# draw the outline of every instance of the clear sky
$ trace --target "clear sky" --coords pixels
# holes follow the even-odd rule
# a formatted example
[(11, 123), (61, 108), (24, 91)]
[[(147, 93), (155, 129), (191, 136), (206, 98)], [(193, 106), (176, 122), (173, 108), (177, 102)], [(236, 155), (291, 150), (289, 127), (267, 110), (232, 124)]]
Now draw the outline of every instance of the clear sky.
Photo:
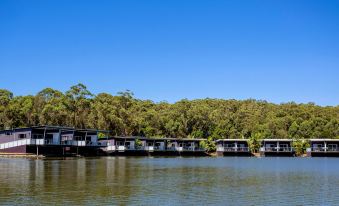
[(115, 94), (119, 91), (132, 90), (137, 98), (173, 102), (185, 98), (191, 99), (208, 97), (212, 98), (239, 99), (255, 98), (277, 103), (293, 101), (300, 103), (314, 102), (321, 105), (339, 105), (339, 1), (302, 0), (247, 0), (222, 1), (214, 0), (154, 0), (150, 1), (134, 0), (101, 0), (97, 1), (75, 0), (43, 0), (39, 1), (19, 0), (0, 0), (0, 88), (11, 90), (16, 95), (34, 94), (46, 87), (51, 87), (65, 92), (70, 86), (80, 82), (88, 86), (89, 90), (96, 94), (102, 92)]

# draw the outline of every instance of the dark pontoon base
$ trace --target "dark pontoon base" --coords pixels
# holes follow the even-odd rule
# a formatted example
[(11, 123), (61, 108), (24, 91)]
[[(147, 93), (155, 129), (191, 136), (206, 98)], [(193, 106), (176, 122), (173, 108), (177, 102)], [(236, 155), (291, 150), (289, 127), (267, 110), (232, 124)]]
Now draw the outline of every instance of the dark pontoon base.
[(51, 157), (73, 156), (95, 156), (99, 155), (99, 150), (95, 147), (84, 147), (68, 146), (70, 147), (62, 146), (50, 146), (42, 145), (36, 146), (28, 145), (25, 145), (21, 146), (5, 149), (0, 150), (0, 153), (6, 153), (7, 155), (14, 154), (12, 155), (19, 154), (29, 154), (46, 156)]
[(313, 157), (339, 157), (339, 152), (312, 152), (308, 154), (308, 156)]
[(109, 153), (108, 154), (108, 155), (115, 156), (208, 156), (208, 154), (206, 152), (202, 151), (185, 151), (181, 152), (177, 151), (155, 151), (149, 152), (151, 151), (130, 150), (126, 150), (128, 151), (117, 151)]
[(26, 145), (21, 145), (23, 146), (19, 146), (5, 149), (1, 149), (0, 152), (1, 153), (12, 154), (10, 153), (17, 154), (21, 154), (28, 153), (26, 147)]
[(250, 152), (217, 152), (217, 156), (252, 156), (254, 155)]
[(271, 157), (291, 157), (295, 156), (295, 152), (264, 152), (260, 154), (262, 155), (260, 156)]

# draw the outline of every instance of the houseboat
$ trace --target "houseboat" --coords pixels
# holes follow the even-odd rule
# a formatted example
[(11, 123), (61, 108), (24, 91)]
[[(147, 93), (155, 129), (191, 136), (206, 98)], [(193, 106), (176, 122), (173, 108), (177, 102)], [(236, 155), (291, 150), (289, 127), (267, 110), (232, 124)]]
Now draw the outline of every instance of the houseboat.
[(102, 150), (108, 154), (115, 155), (147, 155), (146, 138), (144, 137), (111, 137), (104, 139), (100, 140), (100, 142), (106, 143), (106, 147), (102, 148)]
[(112, 137), (100, 140), (100, 141), (108, 145), (102, 150), (108, 154), (115, 155), (153, 155), (151, 156), (162, 155), (205, 155), (205, 149), (200, 147), (200, 143), (203, 139), (187, 139), (165, 138), (156, 138), (136, 137)]
[(206, 154), (205, 149), (200, 146), (200, 143), (205, 140), (203, 139), (193, 139), (187, 138), (179, 139), (171, 138), (167, 138), (166, 141), (166, 150), (169, 154), (169, 152), (174, 152), (174, 154), (176, 154), (184, 156), (186, 155), (191, 156), (191, 155), (198, 156), (205, 156)]
[(245, 139), (218, 139), (220, 140), (216, 140), (216, 147), (217, 155), (220, 156), (252, 156), (252, 154), (249, 148), (248, 141)]
[(310, 139), (309, 141), (310, 147), (306, 149), (307, 155), (307, 156), (312, 157), (320, 157), (322, 156), (327, 157), (325, 156), (332, 157), (339, 157), (339, 139)]
[(19, 155), (32, 154), (48, 156), (83, 155), (96, 155), (100, 147), (105, 147), (106, 145), (98, 141), (98, 133), (103, 131), (88, 129), (77, 129), (69, 127), (51, 126), (33, 126), (35, 127), (19, 128), (0, 131), (0, 154), (14, 154)]
[(295, 154), (294, 150), (292, 146), (293, 140), (289, 139), (266, 139), (262, 140), (262, 146), (260, 149), (260, 155), (263, 156), (294, 156)]

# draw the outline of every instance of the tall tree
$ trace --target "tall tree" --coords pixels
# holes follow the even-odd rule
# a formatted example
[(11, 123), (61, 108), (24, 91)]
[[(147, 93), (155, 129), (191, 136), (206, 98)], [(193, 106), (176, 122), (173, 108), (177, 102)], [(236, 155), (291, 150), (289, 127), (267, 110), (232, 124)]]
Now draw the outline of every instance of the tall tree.
[(88, 91), (86, 86), (80, 83), (78, 84), (73, 86), (67, 91), (65, 95), (64, 104), (66, 108), (71, 115), (72, 116), (72, 120), (71, 122), (72, 126), (82, 128), (86, 127), (86, 116), (90, 111), (91, 97), (92, 99), (93, 95), (89, 90)]

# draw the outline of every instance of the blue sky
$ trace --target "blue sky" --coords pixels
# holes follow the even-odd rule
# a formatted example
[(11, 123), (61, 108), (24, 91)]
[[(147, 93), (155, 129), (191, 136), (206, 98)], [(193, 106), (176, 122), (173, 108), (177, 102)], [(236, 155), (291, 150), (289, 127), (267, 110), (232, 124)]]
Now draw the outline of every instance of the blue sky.
[(49, 0), (33, 1), (21, 0), (0, 0), (0, 88), (11, 90), (16, 95), (34, 94), (46, 87), (51, 87), (65, 92), (70, 86), (82, 82), (94, 93), (105, 92), (115, 94), (119, 91), (132, 90), (137, 98), (173, 102), (185, 98), (191, 99), (208, 97), (212, 98), (239, 99), (255, 98), (277, 103), (293, 101), (300, 103), (314, 102), (321, 105), (339, 105), (339, 1), (286, 0), (276, 1), (266, 0), (203, 1), (199, 0), (137, 1), (125, 0), (121, 1)]

